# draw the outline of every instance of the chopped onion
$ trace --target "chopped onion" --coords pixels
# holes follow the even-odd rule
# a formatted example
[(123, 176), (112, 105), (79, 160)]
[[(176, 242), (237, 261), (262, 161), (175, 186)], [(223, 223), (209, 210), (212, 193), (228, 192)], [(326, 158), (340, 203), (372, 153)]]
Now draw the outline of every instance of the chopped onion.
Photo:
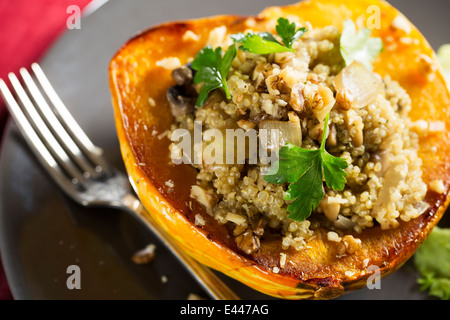
[(287, 143), (290, 143), (300, 147), (302, 143), (302, 134), (301, 129), (299, 123), (288, 121), (266, 120), (262, 120), (259, 125), (259, 135), (261, 143), (261, 146), (267, 150), (276, 151)]
[(419, 215), (423, 214), (430, 206), (429, 204), (423, 201), (422, 201), (415, 204), (414, 207), (418, 212)]
[(337, 218), (334, 222), (334, 226), (339, 229), (342, 230), (349, 230), (354, 229), (352, 228), (357, 224), (347, 217), (340, 215), (339, 214)]
[(383, 85), (379, 78), (360, 63), (355, 60), (352, 64), (344, 68), (334, 79), (334, 85), (337, 91), (341, 89), (345, 89), (349, 90), (353, 98), (353, 107), (357, 108), (361, 108), (366, 106), (373, 102), (382, 91), (383, 89)]

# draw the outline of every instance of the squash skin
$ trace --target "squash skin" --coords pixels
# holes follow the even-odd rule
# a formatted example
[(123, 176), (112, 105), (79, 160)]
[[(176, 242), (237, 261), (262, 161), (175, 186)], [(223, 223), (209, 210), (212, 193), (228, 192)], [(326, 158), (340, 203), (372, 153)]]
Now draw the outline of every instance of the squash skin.
[[(158, 135), (169, 128), (172, 120), (165, 94), (167, 88), (174, 84), (169, 71), (155, 65), (155, 62), (167, 57), (177, 57), (183, 65), (204, 46), (209, 31), (224, 24), (232, 34), (246, 30), (247, 17), (231, 16), (219, 16), (190, 21), (164, 24), (150, 29), (138, 35), (125, 44), (112, 59), (110, 65), (110, 82), (117, 132), (125, 165), (129, 175), (135, 182), (139, 197), (157, 223), (177, 241), (189, 254), (202, 263), (228, 275), (261, 292), (276, 297), (288, 299), (329, 299), (337, 297), (345, 292), (363, 287), (371, 273), (366, 270), (368, 265), (379, 265), (382, 277), (393, 272), (411, 257), (443, 215), (449, 203), (450, 165), (450, 132), (430, 134), (420, 140), (419, 155), (423, 162), (423, 177), (425, 184), (439, 178), (444, 181), (445, 191), (442, 195), (429, 190), (425, 199), (431, 206), (424, 214), (408, 222), (401, 221), (398, 229), (382, 230), (378, 226), (367, 230), (356, 236), (362, 240), (362, 248), (354, 254), (337, 258), (337, 244), (327, 240), (326, 230), (320, 230), (313, 240), (308, 241), (308, 248), (300, 251), (290, 250), (282, 251), (279, 240), (262, 239), (260, 251), (252, 255), (245, 255), (239, 251), (225, 226), (220, 225), (209, 216), (201, 205), (189, 198), (189, 187), (195, 183), (196, 170), (188, 165), (171, 165), (168, 148), (170, 142), (167, 137), (158, 140)], [(385, 2), (374, 0), (348, 0), (344, 3), (337, 0), (310, 0), (284, 7), (267, 8), (259, 15), (251, 18), (255, 23), (255, 28), (264, 29), (264, 21), (273, 17), (295, 15), (303, 22), (309, 21), (315, 27), (320, 28), (331, 24), (341, 28), (345, 19), (368, 18), (367, 8), (373, 5), (379, 6), (381, 14), (381, 28), (373, 30), (373, 35), (381, 37), (386, 45), (390, 38), (395, 39), (374, 62), (374, 69), (383, 76), (388, 74), (405, 88), (412, 100), (411, 118), (415, 120), (444, 121), (449, 129), (450, 96), (432, 48), (414, 26), (410, 22), (412, 44), (400, 43), (401, 30), (392, 29), (392, 21), (401, 13)], [(435, 78), (427, 78), (413, 61), (419, 61), (421, 53), (427, 55), (436, 69)], [(289, 263), (276, 274), (271, 271), (274, 266), (279, 267), (280, 252), (286, 252)], [(198, 42), (181, 40), (186, 30), (191, 30), (201, 38)], [(201, 214), (207, 222), (203, 227), (194, 226), (194, 214)], [(171, 193), (164, 183), (171, 178), (175, 186)], [(153, 108), (148, 102), (150, 97), (157, 103)], [(152, 135), (153, 129), (159, 133)]]

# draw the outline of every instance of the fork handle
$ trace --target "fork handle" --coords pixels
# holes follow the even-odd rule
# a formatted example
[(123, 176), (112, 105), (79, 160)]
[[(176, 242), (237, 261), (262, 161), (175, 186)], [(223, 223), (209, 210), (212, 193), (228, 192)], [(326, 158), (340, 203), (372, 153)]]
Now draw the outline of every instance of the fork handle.
[(163, 242), (172, 253), (174, 255), (212, 299), (217, 300), (239, 300), (240, 298), (210, 269), (202, 264), (199, 263), (183, 251), (166, 233), (162, 231), (151, 216), (146, 210), (138, 198), (132, 194), (127, 194), (121, 199), (125, 209), (129, 211)]

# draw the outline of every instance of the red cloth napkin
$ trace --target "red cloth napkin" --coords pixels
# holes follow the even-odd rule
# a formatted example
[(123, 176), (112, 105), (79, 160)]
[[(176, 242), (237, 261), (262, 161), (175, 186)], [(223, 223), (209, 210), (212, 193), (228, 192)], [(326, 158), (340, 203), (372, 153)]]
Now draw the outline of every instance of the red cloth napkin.
[[(69, 25), (73, 24), (73, 11), (67, 10), (70, 5), (77, 5), (82, 11), (92, 0), (15, 0), (13, 1), (0, 1), (0, 78), (6, 79), (9, 72), (17, 72), (20, 67), (29, 67), (31, 63), (37, 61), (45, 52), (56, 38), (63, 32), (68, 31), (67, 22), (69, 19)], [(12, 299), (0, 260), (0, 300)], [(0, 97), (0, 139), (4, 130), (4, 126), (8, 115), (2, 99)]]

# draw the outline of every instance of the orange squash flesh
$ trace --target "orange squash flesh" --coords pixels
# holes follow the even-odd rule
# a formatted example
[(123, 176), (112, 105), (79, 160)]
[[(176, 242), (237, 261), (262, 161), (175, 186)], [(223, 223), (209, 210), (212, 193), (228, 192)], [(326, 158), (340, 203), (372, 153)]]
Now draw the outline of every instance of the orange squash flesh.
[[(450, 128), (450, 95), (432, 49), (417, 29), (406, 19), (411, 32), (406, 36), (403, 30), (393, 27), (393, 20), (402, 14), (386, 2), (375, 0), (310, 0), (284, 7), (267, 8), (256, 17), (220, 16), (190, 21), (164, 24), (147, 30), (129, 41), (119, 50), (110, 63), (110, 82), (117, 132), (125, 165), (129, 174), (135, 182), (140, 199), (158, 224), (177, 241), (189, 254), (202, 263), (226, 274), (257, 290), (272, 296), (289, 299), (327, 299), (336, 297), (347, 291), (363, 287), (371, 273), (366, 270), (368, 265), (380, 266), (382, 276), (389, 274), (400, 266), (414, 253), (443, 215), (449, 203), (450, 163), (450, 142), (449, 131), (428, 134), (420, 140), (419, 155), (423, 162), (423, 177), (425, 184), (439, 178), (444, 182), (445, 192), (441, 194), (428, 190), (425, 201), (431, 206), (424, 214), (391, 230), (382, 230), (377, 226), (355, 236), (362, 240), (362, 248), (354, 254), (337, 258), (337, 244), (327, 240), (326, 230), (319, 230), (315, 238), (307, 242), (307, 248), (302, 250), (282, 250), (280, 239), (261, 239), (261, 248), (256, 254), (246, 255), (238, 250), (226, 227), (219, 224), (205, 212), (204, 207), (189, 197), (190, 186), (195, 184), (196, 170), (187, 164), (175, 165), (171, 163), (169, 149), (170, 139), (157, 137), (169, 128), (173, 120), (166, 97), (166, 89), (174, 84), (169, 71), (156, 65), (157, 61), (169, 57), (177, 57), (183, 65), (204, 46), (211, 30), (224, 24), (230, 33), (242, 32), (248, 28), (249, 18), (255, 29), (264, 29), (264, 22), (271, 18), (282, 16), (298, 16), (301, 22), (309, 22), (315, 28), (333, 25), (342, 29), (344, 20), (365, 21), (373, 15), (372, 5), (380, 9), (380, 28), (373, 30), (373, 36), (381, 37), (386, 48), (375, 61), (374, 70), (383, 76), (388, 74), (406, 90), (413, 101), (410, 116), (413, 120), (442, 121)], [(280, 252), (286, 253), (288, 263), (277, 273), (272, 272), (273, 267), (279, 267)], [(203, 227), (193, 225), (195, 214), (201, 214), (207, 222)], [(200, 37), (198, 42), (182, 37), (188, 29)], [(171, 179), (174, 185), (173, 192), (164, 184)], [(427, 76), (426, 70), (434, 70), (431, 76)], [(424, 60), (423, 55), (430, 57), (431, 61)], [(154, 100), (155, 106), (149, 103), (150, 98)], [(405, 36), (412, 40), (404, 41)]]

